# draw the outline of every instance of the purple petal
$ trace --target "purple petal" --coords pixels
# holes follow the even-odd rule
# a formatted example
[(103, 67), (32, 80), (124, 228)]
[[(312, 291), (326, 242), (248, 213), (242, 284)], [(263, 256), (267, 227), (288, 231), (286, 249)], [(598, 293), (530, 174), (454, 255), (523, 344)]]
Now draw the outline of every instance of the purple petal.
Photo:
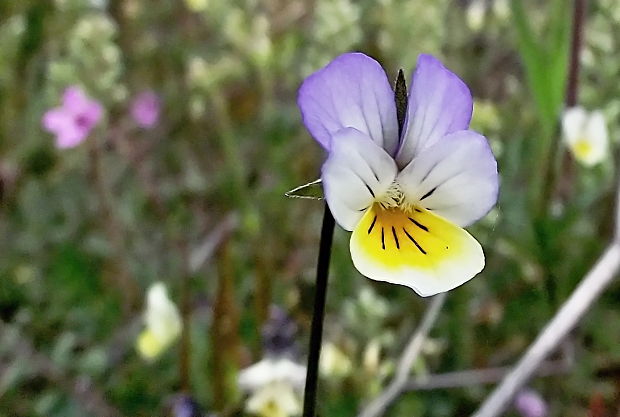
[(65, 91), (63, 95), (63, 109), (68, 113), (72, 114), (74, 118), (74, 123), (78, 125), (78, 127), (87, 130), (86, 134), (100, 121), (103, 114), (103, 109), (101, 105), (98, 101), (91, 99), (85, 94), (83, 90), (76, 86), (70, 86)]
[(63, 107), (68, 110), (76, 113), (82, 111), (84, 107), (88, 105), (90, 101), (81, 88), (77, 86), (71, 86), (66, 88), (63, 94)]
[(173, 417), (199, 417), (203, 415), (199, 405), (189, 396), (182, 394), (173, 400), (172, 411)]
[(401, 168), (407, 165), (419, 152), (435, 143), (447, 134), (468, 128), (472, 113), (473, 106), (471, 93), (462, 80), (443, 66), (441, 62), (431, 55), (419, 55), (417, 67), (413, 74), (409, 96), (407, 113), (403, 135), (396, 159), (398, 164)]
[(408, 201), (419, 204), (450, 221), (462, 227), (469, 225), (483, 216), (495, 205), (498, 195), (498, 179), (497, 164), (485, 137), (473, 131), (467, 130), (449, 134), (430, 147), (423, 150), (402, 170), (397, 179), (403, 190)]
[(72, 148), (80, 144), (87, 136), (89, 132), (88, 130), (79, 127), (75, 125), (63, 128), (57, 135), (56, 140), (56, 147), (60, 149)]
[(146, 128), (150, 128), (157, 124), (159, 118), (161, 105), (159, 97), (153, 91), (146, 91), (141, 93), (132, 101), (131, 108), (131, 114), (133, 118), (140, 127)]
[(523, 417), (544, 417), (548, 414), (547, 405), (541, 396), (536, 391), (530, 390), (524, 390), (518, 394), (515, 400), (515, 407)]
[(81, 122), (81, 124), (88, 132), (101, 120), (103, 113), (103, 109), (101, 105), (96, 101), (92, 100), (88, 100), (85, 104), (82, 110), (78, 116)]
[(56, 134), (64, 129), (64, 128), (72, 126), (72, 116), (65, 111), (62, 107), (58, 107), (52, 109), (48, 111), (43, 115), (42, 122), (44, 129), (52, 133)]
[(52, 109), (45, 113), (42, 120), (43, 127), (52, 133), (56, 134), (56, 146), (61, 149), (73, 147), (82, 142), (88, 135), (94, 126), (101, 120), (103, 113), (103, 109), (100, 103), (94, 100), (89, 99), (79, 87), (75, 86), (71, 86), (66, 88), (63, 94), (63, 106)]
[(398, 139), (398, 131), (393, 91), (384, 71), (377, 61), (361, 53), (347, 53), (338, 57), (325, 67), (308, 77), (299, 89), (298, 101), (304, 124), (313, 137), (326, 149), (330, 151), (333, 134), (346, 127), (354, 128), (367, 135), (378, 145), (386, 150), (391, 155), (395, 155)]

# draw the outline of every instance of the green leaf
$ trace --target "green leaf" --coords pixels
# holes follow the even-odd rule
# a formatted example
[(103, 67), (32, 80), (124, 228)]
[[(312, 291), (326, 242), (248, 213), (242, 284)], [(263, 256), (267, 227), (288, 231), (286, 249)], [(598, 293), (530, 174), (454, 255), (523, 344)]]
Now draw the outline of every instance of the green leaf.
[(563, 103), (566, 78), (566, 67), (568, 59), (568, 36), (570, 25), (570, 21), (567, 14), (569, 9), (566, 5), (564, 0), (555, 0), (552, 5), (552, 10), (547, 36), (536, 36), (530, 24), (521, 0), (511, 2), (514, 21), (518, 39), (517, 46), (525, 67), (526, 78), (540, 117), (540, 121), (546, 136), (550, 135), (556, 124)]

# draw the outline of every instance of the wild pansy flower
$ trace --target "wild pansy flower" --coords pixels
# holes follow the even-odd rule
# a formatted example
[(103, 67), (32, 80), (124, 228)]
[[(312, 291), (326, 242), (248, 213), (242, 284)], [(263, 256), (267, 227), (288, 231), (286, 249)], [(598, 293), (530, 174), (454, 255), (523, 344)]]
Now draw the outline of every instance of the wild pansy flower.
[(251, 414), (261, 417), (290, 417), (299, 415), (301, 412), (301, 404), (299, 396), (290, 385), (280, 382), (274, 382), (258, 389), (248, 400), (246, 404), (246, 411)]
[(172, 343), (180, 334), (182, 327), (181, 317), (175, 304), (169, 299), (166, 288), (163, 283), (157, 282), (150, 287), (147, 294), (147, 306), (144, 314), (145, 328), (140, 334), (137, 341), (137, 349), (143, 358), (149, 360), (153, 360), (169, 347)]
[(88, 136), (95, 125), (100, 121), (103, 114), (103, 109), (100, 103), (87, 97), (83, 90), (76, 86), (70, 86), (64, 91), (61, 106), (51, 109), (44, 114), (42, 122), (45, 129), (50, 132), (56, 135), (56, 146), (61, 149), (74, 147), (78, 145)]
[(151, 128), (157, 124), (160, 114), (160, 100), (157, 94), (152, 91), (144, 91), (136, 96), (132, 101), (130, 111), (133, 118), (138, 125), (139, 126), (146, 129)]
[(246, 403), (246, 409), (249, 413), (263, 417), (288, 417), (300, 414), (301, 410), (301, 390), (304, 386), (306, 371), (306, 367), (298, 364), (287, 357), (267, 357), (259, 362), (241, 371), (239, 375), (239, 386), (244, 390), (251, 393)]
[(468, 129), (472, 113), (472, 96), (466, 85), (431, 55), (420, 55), (412, 82), (402, 130), (400, 134), (394, 93), (383, 69), (375, 60), (361, 53), (346, 53), (304, 80), (299, 92), (298, 102), (305, 125), (311, 134), (329, 153), (321, 175), (326, 200), (335, 219), (345, 230), (351, 231), (350, 250), (354, 265), (362, 274), (372, 279), (408, 286), (424, 297), (455, 288), (479, 273), (484, 268), (484, 254), (478, 242), (462, 228), (471, 224), (486, 214), (496, 203), (498, 192), (497, 164), (485, 137)]
[(593, 166), (601, 162), (606, 156), (608, 149), (608, 134), (604, 117), (600, 111), (594, 111), (590, 113), (578, 106), (567, 109), (564, 114), (562, 120), (563, 136), (566, 144), (577, 161), (588, 167)]
[(287, 417), (296, 415), (301, 412), (301, 390), (304, 385), (306, 373), (306, 367), (291, 359), (296, 356), (297, 350), (295, 340), (297, 332), (297, 325), (283, 309), (273, 305), (270, 309), (270, 316), (261, 330), (265, 357), (260, 361), (248, 367), (240, 372), (238, 382), (241, 389), (249, 393), (246, 403), (246, 409), (249, 413), (263, 417)]

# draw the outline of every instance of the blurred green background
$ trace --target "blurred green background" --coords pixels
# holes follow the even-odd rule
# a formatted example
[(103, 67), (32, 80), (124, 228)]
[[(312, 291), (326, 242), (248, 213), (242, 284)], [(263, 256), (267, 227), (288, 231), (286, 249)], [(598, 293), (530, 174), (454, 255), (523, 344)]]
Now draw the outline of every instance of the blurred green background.
[[(501, 190), (497, 208), (470, 229), (486, 250), (487, 266), (480, 276), (451, 292), (413, 375), (513, 364), (599, 255), (611, 237), (618, 156), (615, 136), (620, 126), (620, 3), (616, 0), (590, 1), (586, 18), (578, 104), (604, 112), (611, 138), (610, 152), (599, 166), (584, 169), (571, 158), (561, 141), (559, 125), (565, 94), (572, 1), (560, 0), (550, 2), (495, 0), (313, 0), (2, 0), (0, 10), (0, 416), (88, 416), (92, 415), (165, 416), (176, 394), (186, 388), (205, 409), (223, 415), (243, 415), (243, 397), (236, 385), (236, 373), (262, 357), (260, 330), (273, 303), (287, 311), (299, 326), (300, 362), (305, 361), (322, 202), (284, 198), (285, 191), (318, 178), (324, 153), (303, 128), (295, 100), (300, 81), (341, 53), (357, 49), (378, 59), (392, 78), (401, 67), (409, 75), (420, 53), (432, 53), (467, 82), (475, 98), (473, 128), (488, 136), (499, 163)], [(319, 410), (323, 416), (351, 416), (380, 391), (428, 302), (406, 288), (366, 280), (353, 268), (348, 252), (348, 233), (336, 229), (324, 338), (345, 353), (354, 372), (321, 380)], [(576, 360), (567, 374), (535, 379), (531, 385), (548, 401), (551, 416), (583, 416), (605, 407), (608, 416), (617, 415), (620, 381), (620, 287), (609, 289), (570, 338)], [(154, 362), (143, 361), (133, 348), (141, 323), (146, 289), (156, 281), (165, 281), (174, 302), (191, 315), (188, 339), (174, 344)], [(56, 150), (52, 136), (41, 128), (43, 112), (58, 105), (64, 88), (78, 84), (105, 107), (105, 118), (79, 147)], [(469, 416), (491, 387), (473, 385), (457, 388), (403, 394), (387, 416)], [(138, 129), (127, 111), (132, 97), (147, 88), (160, 95), (162, 106), (160, 121), (154, 129)], [(369, 349), (378, 350), (378, 364), (368, 360)]]

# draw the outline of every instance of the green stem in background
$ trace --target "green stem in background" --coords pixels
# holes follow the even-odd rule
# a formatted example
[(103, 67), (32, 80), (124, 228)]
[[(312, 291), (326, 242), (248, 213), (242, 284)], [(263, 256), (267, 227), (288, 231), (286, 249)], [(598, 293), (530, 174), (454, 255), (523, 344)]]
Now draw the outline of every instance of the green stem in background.
[(510, 1), (514, 26), (516, 31), (518, 51), (524, 67), (525, 77), (536, 108), (540, 129), (540, 137), (534, 142), (530, 142), (531, 149), (523, 166), (530, 166), (529, 194), (528, 199), (534, 214), (534, 219), (545, 218), (549, 202), (546, 189), (553, 164), (549, 162), (555, 157), (558, 142), (554, 141), (565, 92), (566, 83), (569, 32), (570, 28), (569, 15), (565, 0), (555, 0), (548, 2), (547, 7), (551, 8), (548, 14), (547, 30), (536, 34), (522, 0)]
[[(577, 105), (579, 84), (579, 75), (581, 67), (581, 52), (583, 48), (583, 36), (585, 29), (588, 1), (586, 0), (574, 0), (573, 6), (572, 27), (567, 85), (566, 88), (565, 107), (569, 108)], [(554, 190), (557, 196), (567, 201), (573, 198), (575, 190), (575, 161), (569, 153), (567, 149), (564, 149), (557, 161), (556, 169), (553, 172), (554, 175), (549, 179), (549, 184), (554, 184)], [(558, 280), (559, 290), (559, 294), (562, 300), (569, 295), (574, 284), (571, 279), (567, 276), (562, 275), (560, 280)]]
[[(545, 220), (550, 201), (558, 197), (568, 200), (573, 193), (574, 181), (574, 162), (568, 151), (564, 150), (549, 156), (549, 162), (546, 167), (546, 173), (541, 196), (541, 206), (538, 212), (537, 226), (536, 231), (539, 236), (539, 244), (543, 249), (542, 263), (547, 263), (546, 269), (551, 270), (556, 259), (553, 246), (549, 231), (554, 226)], [(577, 104), (581, 53), (587, 6), (587, 0), (574, 0), (573, 5), (569, 52), (567, 59), (568, 66), (567, 71), (568, 75), (565, 90), (565, 99), (564, 104), (566, 108), (572, 107)], [(564, 275), (555, 279), (547, 280), (548, 289), (554, 297), (553, 303), (555, 308), (561, 300), (570, 293), (571, 284)], [(560, 143), (561, 134), (557, 130), (550, 150), (562, 150)]]
[[(273, 268), (268, 248), (272, 248), (271, 242), (263, 242), (262, 244), (256, 241), (255, 249), (256, 247), (255, 257), (256, 269), (254, 305), (257, 325), (256, 329), (262, 329), (268, 319), (272, 295), (272, 274)], [(257, 350), (262, 351), (262, 344), (258, 343)]]
[(94, 138), (88, 142), (90, 145), (90, 166), (92, 179), (94, 187), (99, 199), (99, 208), (101, 212), (101, 219), (104, 224), (105, 233), (107, 234), (109, 242), (113, 249), (115, 260), (114, 264), (118, 267), (118, 274), (112, 274), (115, 286), (122, 296), (125, 313), (129, 313), (136, 304), (139, 290), (136, 282), (126, 258), (126, 252), (124, 241), (123, 227), (114, 214), (114, 205), (111, 201), (104, 177), (99, 142)]
[[(191, 323), (191, 281), (193, 272), (190, 266), (190, 257), (188, 243), (184, 236), (178, 232), (169, 231), (167, 252), (176, 254), (181, 260), (180, 275), (180, 307), (182, 322), (179, 353), (179, 378), (181, 390), (187, 393), (191, 393), (191, 377), (190, 373), (191, 351), (191, 335), (190, 331)], [(109, 139), (114, 145), (113, 149), (117, 149), (119, 157), (128, 161), (141, 185), (160, 225), (168, 225), (172, 216), (158, 187), (158, 182), (146, 165), (144, 155), (140, 155), (141, 151), (136, 148), (136, 144), (128, 138), (129, 131), (121, 123), (118, 130), (111, 129), (113, 133)]]
[(178, 246), (181, 253), (182, 260), (181, 307), (182, 328), (181, 333), (179, 360), (179, 373), (181, 388), (185, 393), (191, 393), (190, 365), (191, 357), (191, 335), (190, 331), (191, 319), (191, 293), (190, 289), (191, 281), (191, 277), (189, 265), (189, 249), (185, 241), (179, 241)]
[[(580, 62), (588, 3), (587, 0), (574, 0), (570, 53), (568, 60), (568, 78), (566, 87), (565, 106), (567, 108), (577, 106), (580, 68)], [(554, 190), (558, 195), (566, 200), (570, 199), (573, 193), (575, 172), (574, 162), (568, 151), (564, 150), (561, 154), (555, 170), (549, 180), (549, 184), (553, 184)]]
[(566, 94), (566, 107), (571, 107), (577, 105), (578, 91), (578, 84), (580, 68), (580, 60), (587, 7), (587, 0), (574, 0), (573, 21), (570, 51), (568, 79)]
[(329, 267), (335, 222), (330, 210), (327, 204), (325, 204), (323, 220), (320, 239), (315, 292), (313, 313), (309, 346), (308, 362), (304, 396), (303, 417), (315, 417), (316, 401), (318, 381), (318, 368), (320, 357), (325, 309), (327, 288), (329, 271)]
[(241, 207), (243, 213), (247, 215), (250, 205), (248, 199), (246, 190), (244, 165), (240, 156), (238, 146), (239, 140), (235, 136), (232, 122), (227, 108), (227, 104), (221, 92), (217, 90), (212, 90), (209, 95), (216, 114), (213, 120), (217, 121), (218, 136), (220, 141), (220, 145), (223, 151), (227, 168), (230, 172), (232, 180), (232, 194), (234, 197), (235, 206)]
[[(574, 0), (574, 4), (572, 20), (572, 29), (570, 43), (570, 50), (568, 58), (568, 76), (566, 85), (565, 106), (567, 108), (573, 107), (577, 104), (581, 54), (587, 7), (587, 0)], [(572, 159), (567, 151), (563, 151), (557, 159), (556, 157), (554, 166), (549, 168), (543, 200), (549, 201), (553, 197), (553, 193), (559, 194), (570, 195), (570, 189), (574, 180), (574, 173)], [(553, 149), (557, 149), (559, 144), (559, 140), (557, 140)]]
[(210, 375), (215, 375), (211, 379), (212, 389), (213, 407), (215, 411), (221, 411), (238, 399), (237, 376), (241, 346), (239, 332), (239, 310), (236, 302), (237, 298), (235, 293), (233, 260), (231, 254), (231, 242), (227, 239), (220, 247), (217, 254), (217, 287), (213, 310), (213, 320), (210, 334), (212, 351)]

